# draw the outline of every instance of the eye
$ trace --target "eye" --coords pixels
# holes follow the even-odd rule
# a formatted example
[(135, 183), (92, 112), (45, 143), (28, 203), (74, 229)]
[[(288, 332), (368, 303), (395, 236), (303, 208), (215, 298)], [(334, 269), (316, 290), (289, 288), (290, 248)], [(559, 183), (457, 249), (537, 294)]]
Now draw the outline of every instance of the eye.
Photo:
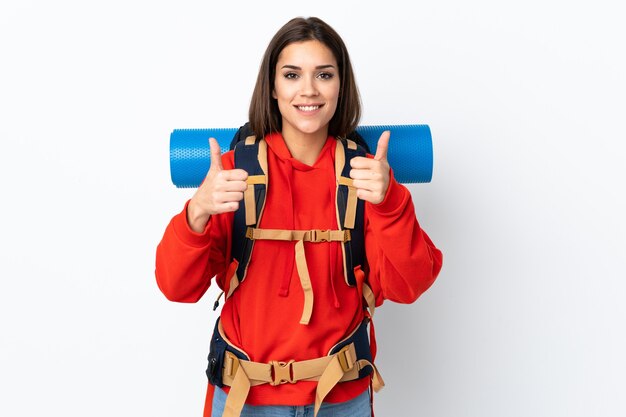
[(297, 73), (293, 72), (288, 72), (283, 74), (283, 76), (287, 79), (297, 79), (299, 77)]
[(318, 78), (325, 80), (329, 80), (333, 78), (334, 76), (334, 74), (329, 72), (322, 72), (318, 74)]

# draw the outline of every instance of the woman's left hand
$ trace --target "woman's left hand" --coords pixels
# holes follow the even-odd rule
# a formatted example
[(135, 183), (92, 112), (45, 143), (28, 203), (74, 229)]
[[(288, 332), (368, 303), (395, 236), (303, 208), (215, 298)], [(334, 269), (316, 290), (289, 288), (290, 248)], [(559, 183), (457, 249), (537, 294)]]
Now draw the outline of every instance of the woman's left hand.
[(356, 157), (352, 158), (350, 176), (353, 180), (353, 184), (357, 191), (357, 197), (373, 204), (378, 204), (382, 202), (389, 186), (390, 176), (390, 167), (387, 158), (388, 146), (390, 135), (390, 131), (384, 131), (378, 141), (376, 153), (373, 159), (365, 157)]

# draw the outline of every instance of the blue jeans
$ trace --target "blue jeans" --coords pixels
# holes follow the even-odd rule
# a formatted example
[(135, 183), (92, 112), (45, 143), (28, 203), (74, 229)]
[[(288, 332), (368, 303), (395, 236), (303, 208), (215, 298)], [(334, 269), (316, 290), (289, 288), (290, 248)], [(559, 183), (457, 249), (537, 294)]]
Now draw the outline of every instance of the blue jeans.
[[(363, 393), (351, 400), (340, 403), (322, 403), (317, 417), (371, 417), (370, 400), (368, 389), (363, 392)], [(314, 413), (314, 404), (303, 406), (254, 406), (245, 404), (240, 417), (313, 417)], [(215, 386), (215, 389), (212, 406), (212, 417), (221, 417), (223, 412), (227, 395), (221, 388)]]

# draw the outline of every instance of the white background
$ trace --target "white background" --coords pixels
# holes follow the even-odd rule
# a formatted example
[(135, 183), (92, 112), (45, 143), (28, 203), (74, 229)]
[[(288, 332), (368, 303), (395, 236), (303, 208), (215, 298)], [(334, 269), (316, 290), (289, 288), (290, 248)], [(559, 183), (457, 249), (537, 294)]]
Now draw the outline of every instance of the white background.
[(413, 305), (384, 304), (376, 316), (380, 368), (388, 386), (374, 398), (377, 416), (551, 416), (625, 416), (626, 335), (624, 214), (626, 58), (624, 21), (615, 1), (459, 1), (403, 2), (325, 1), (297, 2), (119, 1), (18, 1), (0, 5), (0, 280), (0, 416), (201, 416), (209, 335), (217, 313), (210, 310), (217, 291), (213, 287), (197, 305), (169, 303), (158, 290), (154, 277), (154, 252), (169, 218), (180, 210), (194, 190), (174, 188), (169, 175), (169, 133), (176, 128), (237, 127), (244, 122), (261, 55), (274, 32), (291, 17), (321, 16), (342, 35), (350, 50), (364, 104), (363, 124), (425, 123), (432, 128), (435, 156), (433, 182), (410, 186), (420, 223), (444, 253), (444, 267), (436, 283)]

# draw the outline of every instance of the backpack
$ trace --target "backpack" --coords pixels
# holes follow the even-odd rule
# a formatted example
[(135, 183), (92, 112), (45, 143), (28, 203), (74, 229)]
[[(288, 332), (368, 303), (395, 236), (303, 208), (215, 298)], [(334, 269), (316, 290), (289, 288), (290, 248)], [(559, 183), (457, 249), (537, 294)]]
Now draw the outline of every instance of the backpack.
[[(315, 411), (316, 415), (325, 396), (340, 381), (371, 377), (370, 388), (377, 393), (385, 384), (374, 364), (376, 353), (376, 342), (372, 319), (375, 306), (374, 294), (365, 281), (365, 274), (361, 267), (365, 261), (364, 238), (364, 201), (358, 199), (349, 175), (351, 159), (356, 156), (365, 156), (366, 150), (352, 139), (338, 138), (336, 146), (335, 165), (337, 183), (336, 208), (339, 230), (279, 230), (258, 228), (263, 211), (268, 183), (267, 145), (264, 139), (255, 137), (245, 124), (237, 132), (230, 146), (234, 151), (235, 167), (248, 171), (248, 186), (243, 199), (234, 215), (231, 254), (234, 259), (227, 273), (230, 280), (226, 289), (228, 298), (245, 278), (255, 239), (296, 240), (296, 264), (304, 292), (305, 301), (300, 324), (308, 325), (313, 305), (312, 290), (304, 253), (303, 241), (315, 242), (342, 241), (344, 274), (347, 285), (356, 287), (367, 308), (363, 322), (346, 338), (334, 346), (326, 357), (297, 362), (293, 360), (285, 362), (256, 363), (234, 347), (221, 335), (219, 318), (212, 339), (207, 375), (211, 383), (218, 386), (227, 385), (231, 387), (225, 404), (229, 415), (238, 416), (243, 406), (251, 385), (251, 377), (242, 369), (247, 368), (250, 373), (260, 368), (265, 378), (254, 377), (256, 383), (267, 383), (274, 385), (306, 379), (319, 381), (316, 391)], [(355, 374), (348, 378), (348, 372), (357, 370)], [(369, 338), (366, 332), (369, 323)]]
[[(337, 172), (336, 210), (340, 230), (280, 231), (273, 230), (269, 231), (257, 228), (262, 216), (265, 200), (268, 175), (266, 142), (255, 137), (247, 122), (238, 129), (231, 142), (230, 147), (234, 151), (235, 167), (248, 172), (248, 188), (244, 194), (244, 198), (234, 215), (233, 234), (231, 253), (237, 264), (227, 272), (229, 281), (226, 298), (229, 298), (237, 287), (245, 279), (255, 240), (262, 239), (287, 240), (299, 241), (296, 245), (296, 261), (299, 249), (304, 259), (304, 254), (302, 241), (315, 242), (323, 242), (331, 240), (342, 242), (344, 276), (347, 285), (356, 287), (365, 300), (371, 316), (374, 312), (374, 294), (365, 282), (365, 274), (362, 268), (365, 261), (364, 236), (364, 201), (357, 198), (356, 193), (349, 176), (351, 158), (358, 156), (364, 156), (369, 150), (363, 139), (356, 131), (349, 135), (353, 139), (337, 138), (336, 160), (343, 159), (343, 163), (336, 164)], [(307, 324), (312, 311), (312, 292), (305, 261), (305, 266), (297, 264), (299, 275), (305, 275), (309, 283), (308, 293), (303, 282), (305, 293), (305, 306), (300, 323)], [(217, 300), (213, 309), (219, 304)]]

